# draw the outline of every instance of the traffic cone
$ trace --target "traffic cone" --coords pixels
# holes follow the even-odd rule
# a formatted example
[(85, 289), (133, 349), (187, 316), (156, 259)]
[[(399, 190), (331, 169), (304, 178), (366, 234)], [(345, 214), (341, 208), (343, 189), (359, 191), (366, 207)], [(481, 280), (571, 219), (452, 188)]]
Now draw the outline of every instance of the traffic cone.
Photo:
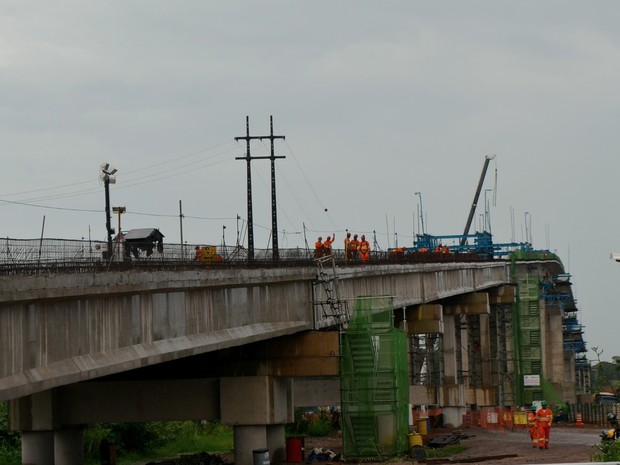
[(582, 414), (580, 413), (576, 413), (576, 426), (579, 427), (583, 427), (584, 425), (583, 421), (582, 420)]

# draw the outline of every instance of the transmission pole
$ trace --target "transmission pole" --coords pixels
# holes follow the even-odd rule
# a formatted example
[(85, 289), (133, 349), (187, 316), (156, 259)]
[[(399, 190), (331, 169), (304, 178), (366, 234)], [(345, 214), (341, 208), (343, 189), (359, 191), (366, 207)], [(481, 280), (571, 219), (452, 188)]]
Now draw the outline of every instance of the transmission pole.
[[(272, 257), (275, 262), (279, 260), (277, 217), (276, 189), (275, 172), (275, 160), (279, 158), (286, 158), (283, 156), (275, 156), (274, 149), (274, 143), (275, 139), (285, 139), (285, 136), (275, 136), (273, 133), (273, 117), (270, 115), (270, 135), (266, 136), (250, 136), (249, 127), (249, 116), (246, 116), (246, 136), (240, 137), (235, 137), (235, 141), (246, 140), (246, 157), (236, 157), (237, 160), (246, 160), (247, 166), (247, 199), (248, 221), (248, 260), (253, 260), (254, 256), (253, 208), (252, 203), (251, 170), (251, 161), (258, 159), (269, 159), (271, 162), (271, 189), (273, 250)], [(271, 142), (271, 156), (267, 156), (251, 157), (251, 142), (252, 139), (257, 140), (269, 139)]]

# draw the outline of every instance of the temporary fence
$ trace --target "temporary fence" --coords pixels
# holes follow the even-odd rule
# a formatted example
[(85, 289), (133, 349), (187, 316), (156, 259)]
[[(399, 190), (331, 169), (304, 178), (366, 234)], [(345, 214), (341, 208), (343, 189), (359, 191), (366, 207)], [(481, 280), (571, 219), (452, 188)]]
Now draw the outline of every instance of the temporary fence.
[[(527, 411), (509, 408), (489, 407), (486, 407), (474, 410), (468, 410), (462, 417), (462, 423), (464, 427), (471, 427), (478, 426), (490, 430), (502, 430), (525, 429), (527, 426)], [(620, 416), (620, 404), (601, 405), (595, 404), (568, 404), (568, 411), (554, 411), (554, 422), (559, 423), (565, 423), (573, 425), (577, 424), (579, 415), (583, 424), (600, 425), (607, 425), (607, 415), (612, 412)]]
[(462, 420), (463, 426), (469, 427), (478, 426), (488, 430), (506, 430), (525, 429), (527, 425), (527, 412), (510, 408), (488, 407), (475, 410), (469, 410), (463, 415)]
[(601, 425), (608, 425), (607, 416), (610, 412), (620, 416), (620, 404), (609, 404), (605, 405), (590, 403), (586, 403), (584, 404), (569, 404), (565, 417), (567, 422), (573, 424), (577, 424), (577, 415), (581, 414), (581, 419), (584, 424)]

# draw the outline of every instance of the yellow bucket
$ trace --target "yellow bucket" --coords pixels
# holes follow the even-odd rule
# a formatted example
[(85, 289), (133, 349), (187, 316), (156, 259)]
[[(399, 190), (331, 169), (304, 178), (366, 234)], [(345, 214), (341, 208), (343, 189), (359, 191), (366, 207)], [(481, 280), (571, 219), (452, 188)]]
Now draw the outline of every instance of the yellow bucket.
[(428, 433), (428, 418), (422, 418), (417, 421), (417, 430), (419, 434), (423, 435), (427, 435)]
[(416, 445), (421, 446), (423, 445), (423, 442), (421, 434), (415, 433), (411, 433), (407, 436), (409, 436), (409, 444), (410, 448)]

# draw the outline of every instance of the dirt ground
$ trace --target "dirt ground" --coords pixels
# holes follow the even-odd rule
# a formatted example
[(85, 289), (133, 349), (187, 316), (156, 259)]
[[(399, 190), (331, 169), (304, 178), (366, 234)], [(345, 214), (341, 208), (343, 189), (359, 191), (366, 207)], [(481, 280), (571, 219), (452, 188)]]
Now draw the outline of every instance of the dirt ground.
[[(428, 436), (423, 437), (425, 446), (433, 437), (452, 434), (457, 430), (467, 437), (460, 440), (460, 444), (467, 447), (466, 451), (452, 456), (449, 460), (443, 459), (428, 459), (420, 463), (455, 463), (512, 465), (533, 464), (551, 464), (591, 462), (594, 446), (600, 442), (600, 434), (603, 428), (586, 426), (581, 428), (573, 426), (559, 426), (552, 427), (549, 449), (541, 450), (533, 448), (527, 432), (523, 430), (505, 431), (486, 431), (481, 428), (466, 428), (458, 430), (444, 429), (430, 431)], [(328, 438), (305, 438), (305, 458), (309, 456), (313, 448), (328, 449), (339, 455), (342, 451), (342, 437), (330, 437)], [(407, 458), (388, 460), (391, 465), (402, 463), (409, 464), (413, 461)], [(316, 465), (328, 464), (331, 462), (316, 462)]]

